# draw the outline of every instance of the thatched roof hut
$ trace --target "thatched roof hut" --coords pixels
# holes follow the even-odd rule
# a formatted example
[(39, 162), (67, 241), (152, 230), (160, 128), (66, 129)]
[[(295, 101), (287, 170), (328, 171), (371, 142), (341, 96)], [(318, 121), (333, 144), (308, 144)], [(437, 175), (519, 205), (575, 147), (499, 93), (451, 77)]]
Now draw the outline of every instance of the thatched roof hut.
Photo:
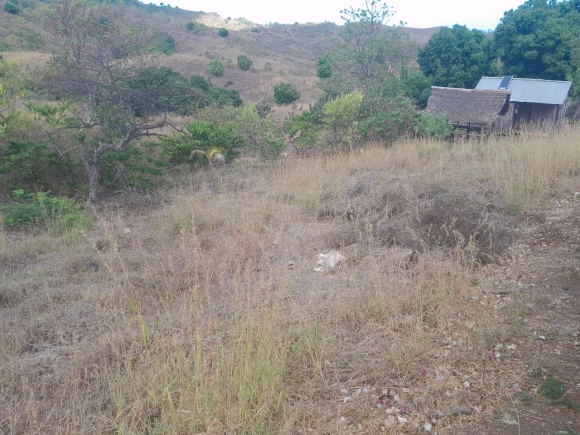
[(462, 128), (481, 130), (511, 130), (510, 96), (512, 91), (506, 90), (478, 90), (438, 87), (432, 87), (432, 94), (428, 101), (426, 111), (433, 113), (444, 113), (448, 122)]

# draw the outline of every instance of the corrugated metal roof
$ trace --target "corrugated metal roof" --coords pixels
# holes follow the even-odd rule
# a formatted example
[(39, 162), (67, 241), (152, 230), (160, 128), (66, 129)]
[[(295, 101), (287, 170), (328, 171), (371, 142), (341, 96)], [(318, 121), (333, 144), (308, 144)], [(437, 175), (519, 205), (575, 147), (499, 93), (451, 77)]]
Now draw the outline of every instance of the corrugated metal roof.
[[(572, 83), (568, 81), (557, 81), (536, 79), (518, 78), (513, 78), (506, 89), (513, 91), (510, 100), (516, 102), (522, 102), (561, 105), (567, 100), (570, 89)], [(502, 77), (483, 77), (479, 82), (475, 89), (486, 90), (498, 90), (502, 81)]]

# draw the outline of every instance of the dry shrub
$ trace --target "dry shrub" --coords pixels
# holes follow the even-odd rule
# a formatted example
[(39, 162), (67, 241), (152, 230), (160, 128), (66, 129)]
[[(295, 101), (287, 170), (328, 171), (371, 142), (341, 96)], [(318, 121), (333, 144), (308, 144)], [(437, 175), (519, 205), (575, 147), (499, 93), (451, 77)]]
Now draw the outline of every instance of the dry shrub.
[(395, 176), (380, 171), (353, 175), (341, 189), (325, 195), (323, 204), (318, 213), (319, 218), (342, 222), (335, 231), (328, 236), (330, 245), (337, 248), (357, 242), (375, 246), (398, 246), (422, 252), (438, 247), (447, 249), (466, 248), (473, 240), (477, 253), (477, 259), (486, 261), (503, 252), (510, 240), (510, 229), (513, 225), (513, 219), (493, 203), (500, 199), (487, 196), (483, 188), (447, 185), (416, 185), (401, 181)]

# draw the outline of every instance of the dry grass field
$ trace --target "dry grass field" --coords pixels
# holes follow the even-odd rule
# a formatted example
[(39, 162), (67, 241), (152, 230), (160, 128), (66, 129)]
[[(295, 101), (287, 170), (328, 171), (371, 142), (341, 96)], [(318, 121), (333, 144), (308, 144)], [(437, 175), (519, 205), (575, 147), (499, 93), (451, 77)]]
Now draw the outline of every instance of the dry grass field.
[[(91, 210), (94, 222), (90, 229), (56, 237), (44, 228), (0, 232), (0, 433), (11, 434), (378, 434), (459, 434), (494, 417), (508, 404), (519, 401), (511, 385), (530, 383), (528, 372), (543, 363), (524, 346), (533, 338), (531, 277), (522, 273), (515, 250), (531, 215), (539, 222), (555, 201), (579, 202), (580, 180), (579, 129), (571, 128), (558, 132), (531, 132), (512, 137), (452, 143), (414, 140), (399, 142), (389, 149), (370, 146), (358, 154), (286, 160), (270, 165), (243, 158), (224, 167), (187, 174), (172, 173), (160, 189), (152, 194), (124, 193)], [(336, 249), (346, 258), (335, 268), (317, 272), (317, 254)], [(468, 406), (473, 414), (454, 417), (452, 406)], [(562, 421), (576, 421), (572, 411), (564, 408)], [(575, 340), (568, 331), (561, 330), (559, 341)]]

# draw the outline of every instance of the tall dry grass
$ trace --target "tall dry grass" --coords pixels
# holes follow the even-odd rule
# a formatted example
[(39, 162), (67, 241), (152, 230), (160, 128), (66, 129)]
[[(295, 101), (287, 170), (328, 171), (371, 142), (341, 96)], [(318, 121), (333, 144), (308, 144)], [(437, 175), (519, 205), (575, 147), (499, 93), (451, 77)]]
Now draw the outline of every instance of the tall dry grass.
[[(389, 149), (370, 146), (358, 154), (285, 161), (270, 166), (247, 161), (173, 180), (173, 186), (161, 192), (167, 205), (128, 205), (112, 202), (95, 211), (95, 223), (84, 239), (68, 240), (48, 234), (0, 232), (0, 333), (0, 430), (5, 433), (116, 433), (195, 434), (350, 433), (353, 420), (363, 421), (363, 433), (418, 433), (426, 422), (436, 421), (437, 433), (457, 433), (459, 421), (447, 415), (449, 405), (478, 403), (480, 415), (490, 414), (498, 402), (508, 366), (514, 371), (521, 369), (519, 361), (507, 361), (501, 370), (487, 359), (496, 344), (518, 338), (526, 304), (514, 297), (497, 298), (483, 293), (478, 279), (493, 271), (493, 263), (483, 267), (480, 250), (497, 259), (515, 236), (513, 226), (522, 211), (540, 209), (547, 199), (567, 195), (579, 176), (578, 130), (571, 128), (556, 132), (530, 132), (519, 136), (457, 143), (412, 140), (399, 143)], [(337, 269), (324, 273), (313, 272), (317, 253), (337, 247), (348, 257)], [(393, 403), (392, 415), (376, 407), (378, 397), (386, 394)], [(418, 252), (411, 261), (404, 248)], [(399, 423), (395, 416), (404, 416), (408, 423)]]

